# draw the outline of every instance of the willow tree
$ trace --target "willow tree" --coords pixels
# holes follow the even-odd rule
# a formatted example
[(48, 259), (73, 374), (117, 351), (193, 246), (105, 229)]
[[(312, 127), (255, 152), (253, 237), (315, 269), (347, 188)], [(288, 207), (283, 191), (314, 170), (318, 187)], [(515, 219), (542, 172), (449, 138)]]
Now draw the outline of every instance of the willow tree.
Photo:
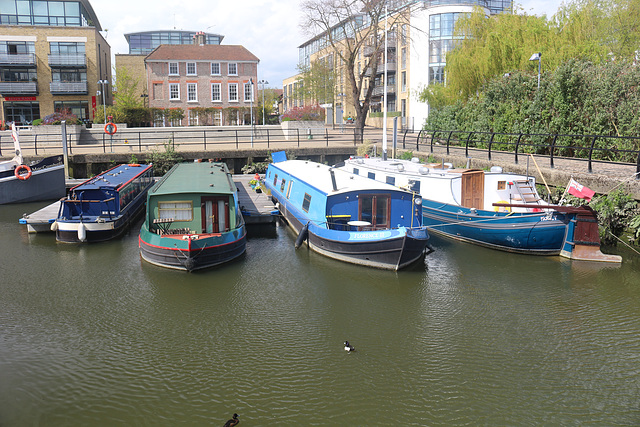
[(487, 17), (482, 9), (476, 8), (472, 14), (458, 18), (454, 33), (458, 45), (446, 56), (446, 89), (427, 87), (421, 94), (422, 100), (439, 105), (467, 99), (482, 90), (483, 86), (491, 79), (515, 71), (536, 73), (538, 64), (529, 60), (532, 54), (538, 52), (542, 53), (541, 60), (542, 70), (554, 70), (570, 59), (581, 59), (598, 63), (609, 60), (632, 60), (640, 49), (640, 0), (574, 0), (559, 7), (558, 12), (551, 19), (528, 15), (517, 9), (514, 14), (503, 14)]
[[(344, 76), (345, 80), (344, 89), (347, 100), (355, 112), (355, 127), (360, 140), (362, 140), (365, 122), (371, 103), (377, 69), (383, 63), (382, 58), (385, 46), (386, 29), (392, 27), (398, 22), (407, 22), (407, 15), (411, 8), (406, 6), (396, 10), (387, 10), (383, 0), (304, 0), (301, 6), (303, 15), (301, 26), (305, 32), (313, 37), (317, 37), (321, 50), (334, 55), (334, 66), (337, 71), (336, 76)], [(369, 58), (364, 67), (356, 68), (360, 54)]]

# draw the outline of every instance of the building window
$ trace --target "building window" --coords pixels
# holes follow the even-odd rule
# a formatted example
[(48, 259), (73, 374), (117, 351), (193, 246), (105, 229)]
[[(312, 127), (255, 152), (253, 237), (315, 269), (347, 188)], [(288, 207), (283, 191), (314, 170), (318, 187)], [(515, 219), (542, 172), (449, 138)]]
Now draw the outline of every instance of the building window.
[(211, 84), (212, 102), (220, 102), (222, 101), (221, 96), (221, 83), (213, 83)]
[(87, 82), (87, 76), (86, 69), (61, 69), (52, 71), (52, 81), (57, 82)]
[(169, 75), (179, 75), (179, 71), (178, 64), (177, 62), (169, 62)]
[(186, 65), (186, 73), (188, 76), (192, 76), (197, 75), (196, 68), (196, 63), (194, 62), (187, 62)]
[(219, 75), (221, 74), (220, 69), (220, 63), (216, 62), (212, 62), (214, 63), (211, 63), (211, 75)]
[(406, 45), (407, 39), (407, 24), (402, 24), (401, 29), (401, 43), (403, 46)]
[(198, 114), (194, 111), (192, 110), (188, 110), (188, 125), (191, 126), (197, 126), (199, 123), (199, 118)]
[(401, 68), (404, 69), (406, 68), (406, 48), (403, 47), (401, 50)]
[(70, 55), (81, 54), (85, 54), (85, 43), (81, 42), (50, 42), (50, 54)]
[(245, 83), (244, 86), (244, 101), (247, 102), (251, 102), (252, 100), (252, 84), (250, 83)]
[(232, 76), (236, 76), (238, 75), (237, 70), (237, 63), (228, 63), (228, 75)]
[(195, 83), (187, 83), (187, 101), (190, 102), (197, 102), (197, 84)]
[(444, 83), (444, 66), (430, 66), (429, 69), (429, 83)]
[(406, 92), (407, 88), (407, 80), (406, 71), (403, 71), (401, 74), (401, 90), (402, 92)]
[(169, 100), (178, 100), (180, 99), (180, 95), (179, 84), (177, 83), (170, 83), (169, 86), (170, 96)]
[(229, 98), (229, 102), (238, 102), (238, 84), (236, 83), (230, 83), (228, 84)]
[(54, 101), (54, 110), (57, 112), (61, 112), (67, 110), (82, 120), (89, 120), (89, 107), (87, 101)]

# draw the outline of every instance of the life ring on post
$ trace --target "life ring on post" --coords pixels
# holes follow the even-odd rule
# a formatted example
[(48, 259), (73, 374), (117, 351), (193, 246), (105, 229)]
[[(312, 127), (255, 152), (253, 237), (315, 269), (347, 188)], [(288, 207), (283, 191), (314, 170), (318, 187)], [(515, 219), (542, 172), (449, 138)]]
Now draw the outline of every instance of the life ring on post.
[(105, 124), (104, 129), (105, 133), (112, 135), (116, 133), (117, 131), (117, 127), (115, 123), (114, 123), (109, 122)]
[[(26, 165), (22, 164), (15, 168), (14, 173), (17, 179), (22, 180), (24, 181), (29, 179), (32, 175), (32, 171), (30, 167)], [(22, 174), (21, 172), (22, 170), (26, 170), (26, 174)]]

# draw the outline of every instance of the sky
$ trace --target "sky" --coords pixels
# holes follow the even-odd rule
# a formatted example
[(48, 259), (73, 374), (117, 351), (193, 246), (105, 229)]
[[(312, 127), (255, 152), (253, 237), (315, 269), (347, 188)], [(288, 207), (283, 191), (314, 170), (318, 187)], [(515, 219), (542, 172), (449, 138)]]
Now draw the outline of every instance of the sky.
[[(124, 34), (143, 31), (172, 29), (192, 31), (201, 31), (224, 35), (223, 44), (232, 45), (242, 45), (259, 58), (258, 80), (267, 80), (266, 88), (282, 88), (282, 80), (296, 74), (296, 66), (298, 62), (298, 47), (312, 36), (301, 29), (300, 0), (244, 0), (228, 1), (194, 0), (179, 2), (172, 0), (90, 0), (103, 29), (102, 34), (110, 45), (113, 54), (128, 54), (128, 47)], [(552, 16), (557, 11), (558, 1), (544, 0), (528, 0), (519, 2), (527, 14)]]

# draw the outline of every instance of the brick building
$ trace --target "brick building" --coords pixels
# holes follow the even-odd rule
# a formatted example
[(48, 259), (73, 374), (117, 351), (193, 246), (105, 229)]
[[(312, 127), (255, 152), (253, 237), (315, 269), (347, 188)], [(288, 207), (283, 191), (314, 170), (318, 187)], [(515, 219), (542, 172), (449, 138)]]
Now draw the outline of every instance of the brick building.
[(99, 85), (99, 81), (111, 81), (111, 48), (100, 33), (102, 28), (88, 0), (72, 1), (46, 1), (4, 0), (0, 12), (0, 102), (1, 120), (26, 124), (62, 109), (69, 109), (82, 120), (92, 121), (102, 102), (102, 95), (98, 92), (105, 88), (104, 97), (106, 104), (111, 104), (111, 84)]
[[(196, 43), (191, 45), (161, 45), (148, 55), (145, 60), (150, 107), (164, 110), (170, 112), (162, 117), (158, 116), (155, 121), (155, 126), (202, 125), (227, 125), (250, 124), (251, 105), (254, 109), (254, 120), (256, 109), (256, 90), (258, 58), (241, 45), (215, 45), (199, 43), (196, 36)], [(171, 114), (171, 111), (184, 113), (184, 117), (179, 120), (179, 114)]]

